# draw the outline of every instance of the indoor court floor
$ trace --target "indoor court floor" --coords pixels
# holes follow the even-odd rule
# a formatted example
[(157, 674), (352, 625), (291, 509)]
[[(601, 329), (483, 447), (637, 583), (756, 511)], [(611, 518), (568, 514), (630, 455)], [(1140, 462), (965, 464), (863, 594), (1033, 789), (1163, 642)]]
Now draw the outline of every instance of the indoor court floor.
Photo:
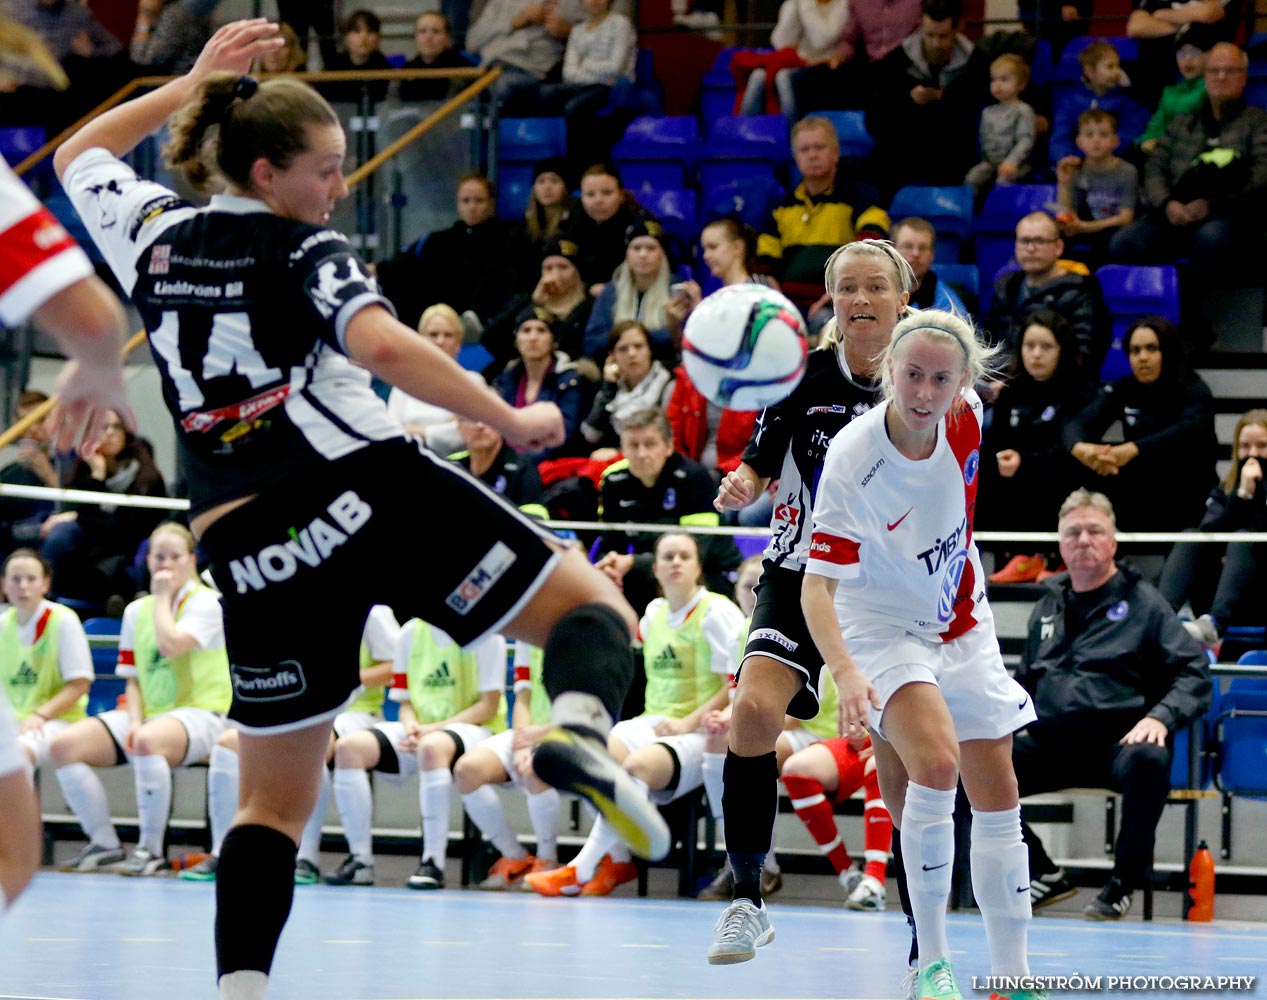
[[(491, 894), (457, 889), (423, 894), (397, 887), (336, 888), (300, 887), (273, 972), (270, 997), (279, 1000), (421, 1000), (425, 998), (764, 998), (899, 998), (908, 938), (900, 912), (855, 913), (836, 906), (771, 904), (776, 940), (749, 963), (710, 968), (704, 957), (721, 904), (624, 896), (589, 899), (545, 899), (522, 893)], [(0, 997), (48, 1000), (215, 1000), (212, 925), (214, 885), (183, 883), (174, 878), (127, 879), (109, 875), (67, 875), (41, 871), (20, 903), (0, 922)], [(1134, 914), (1120, 925), (1091, 924), (1074, 915), (1036, 917), (1030, 939), (1035, 974), (1104, 976), (1125, 976), (1254, 976), (1254, 994), (1267, 970), (1267, 925), (1226, 921), (1197, 925), (1161, 918), (1147, 925)], [(988, 964), (980, 915), (952, 913), (948, 932), (961, 987), (967, 1000), (990, 993), (972, 988), (972, 976), (986, 976)], [(1159, 990), (1130, 990), (1132, 996), (1161, 996)]]

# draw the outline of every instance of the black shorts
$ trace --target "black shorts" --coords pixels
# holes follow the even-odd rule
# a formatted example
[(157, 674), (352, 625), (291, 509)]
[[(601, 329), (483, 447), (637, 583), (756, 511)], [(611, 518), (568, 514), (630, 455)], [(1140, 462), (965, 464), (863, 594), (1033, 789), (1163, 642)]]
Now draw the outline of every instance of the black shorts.
[(758, 655), (776, 659), (804, 677), (804, 684), (789, 704), (787, 713), (799, 719), (806, 720), (814, 718), (819, 709), (820, 676), (824, 664), (806, 625), (801, 604), (801, 584), (804, 574), (801, 570), (776, 567), (767, 558), (763, 563), (763, 572), (755, 591), (756, 600), (743, 657)]
[(368, 612), (375, 603), (391, 607), (401, 622), (421, 617), (465, 647), (502, 628), (518, 613), (544, 581), (558, 556), (550, 535), (469, 474), (406, 440), (376, 443), (334, 462), (322, 463), (220, 518), (204, 535), (199, 545), (223, 596), (226, 642), (235, 693), (228, 718), (249, 731), (286, 732), (335, 716), (359, 684), (359, 647)]

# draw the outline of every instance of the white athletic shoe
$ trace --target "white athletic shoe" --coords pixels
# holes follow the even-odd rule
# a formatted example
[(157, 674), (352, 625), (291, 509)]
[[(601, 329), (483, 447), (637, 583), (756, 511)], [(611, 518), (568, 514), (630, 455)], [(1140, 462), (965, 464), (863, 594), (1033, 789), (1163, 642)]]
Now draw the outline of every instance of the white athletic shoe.
[(774, 939), (775, 934), (764, 905), (758, 907), (746, 898), (740, 898), (731, 903), (722, 914), (715, 927), (715, 938), (707, 953), (708, 964), (734, 964), (754, 959), (757, 948), (765, 945)]
[(99, 871), (108, 866), (123, 862), (126, 856), (121, 847), (110, 848), (95, 844), (90, 842), (74, 857), (60, 866), (59, 870), (63, 872), (83, 873)]
[(852, 910), (869, 911), (884, 910), (886, 905), (886, 890), (884, 885), (871, 875), (864, 874), (846, 900), (846, 907)]

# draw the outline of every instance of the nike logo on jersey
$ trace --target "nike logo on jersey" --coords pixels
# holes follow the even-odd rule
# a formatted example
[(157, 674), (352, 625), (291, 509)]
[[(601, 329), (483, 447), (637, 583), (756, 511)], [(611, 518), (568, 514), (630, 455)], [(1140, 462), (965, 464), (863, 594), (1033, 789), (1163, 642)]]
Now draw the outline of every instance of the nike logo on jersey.
[(1030, 892), (1030, 888), (1027, 886), (1017, 887), (1016, 892), (1019, 893), (1026, 893)]
[(1028, 703), (1028, 697), (1022, 701), (1018, 706), (1018, 711), (1024, 709)]
[(936, 870), (947, 866), (950, 862), (946, 862), (939, 865), (934, 866), (922, 865), (922, 870), (926, 872)]
[(887, 529), (891, 532), (896, 529), (909, 514), (913, 511), (913, 507), (910, 508), (894, 522), (886, 522)]

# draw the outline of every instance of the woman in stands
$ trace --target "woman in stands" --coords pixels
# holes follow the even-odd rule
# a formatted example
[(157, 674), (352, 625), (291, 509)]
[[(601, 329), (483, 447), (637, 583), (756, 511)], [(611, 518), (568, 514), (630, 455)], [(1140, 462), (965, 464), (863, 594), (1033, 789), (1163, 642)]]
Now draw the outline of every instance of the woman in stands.
[(649, 409), (664, 412), (674, 390), (674, 375), (654, 356), (650, 334), (638, 320), (622, 320), (614, 324), (608, 337), (604, 378), (588, 416), (581, 426), (581, 432), (594, 450), (590, 456), (597, 461), (610, 461), (618, 457), (623, 419), (636, 413)]
[(532, 263), (535, 285), (530, 290), (512, 295), (486, 325), (480, 343), (494, 357), (488, 370), (499, 373), (514, 353), (515, 322), (525, 309), (534, 307), (542, 312), (554, 331), (559, 348), (573, 361), (582, 357), (585, 330), (594, 304), (579, 271), (580, 247), (569, 239), (558, 237), (532, 247)]
[[(901, 820), (906, 878), (919, 939), (918, 996), (927, 1000), (961, 1000), (949, 958), (945, 914), (954, 855), (953, 808), (960, 775), (973, 810), (971, 861), (974, 892), (983, 914), (994, 976), (1028, 976), (1026, 938), (1030, 913), (1027, 851), (1022, 839), (1016, 778), (1011, 763), (1011, 733), (1036, 718), (1030, 699), (1005, 670), (984, 592), (982, 568), (972, 535), (980, 456), (982, 403), (971, 387), (988, 374), (991, 358), (966, 321), (951, 312), (927, 310), (899, 322), (879, 365), (885, 402), (837, 434), (828, 451), (813, 509), (812, 539), (801, 598), (807, 626), (838, 686), (843, 734), (869, 728), (887, 805)], [(1011, 1000), (1034, 994), (997, 991)], [(887, 780), (902, 773), (906, 782)]]
[[(225, 647), (224, 622), (218, 595), (198, 580), (193, 536), (181, 525), (167, 521), (152, 532), (147, 560), (152, 593), (127, 605), (120, 629), (118, 674), (126, 678), (125, 705), (75, 723), (54, 739), (49, 750), (64, 796), (90, 841), (62, 871), (88, 872), (110, 865), (121, 874), (149, 877), (168, 867), (163, 848), (171, 804), (172, 768), (205, 761), (223, 730), (233, 692)], [(126, 860), (110, 818), (105, 790), (92, 768), (115, 766), (130, 761), (134, 768), (140, 842)]]
[(596, 299), (586, 328), (583, 349), (584, 355), (598, 362), (603, 360), (603, 350), (614, 324), (623, 320), (636, 320), (646, 329), (657, 352), (678, 357), (678, 343), (669, 327), (667, 308), (674, 279), (663, 227), (655, 220), (645, 219), (632, 223), (625, 233), (626, 248), (624, 258)]
[[(1064, 426), (1064, 444), (1087, 471), (1082, 472), (1084, 484), (1111, 496), (1121, 531), (1174, 531), (1194, 526), (1200, 519), (1205, 498), (1216, 481), (1217, 440), (1215, 434), (1211, 391), (1203, 379), (1189, 368), (1178, 326), (1161, 316), (1145, 316), (1133, 324), (1122, 339), (1132, 373), (1100, 389), (1099, 394)], [(1124, 441), (1115, 445), (1101, 441), (1106, 430), (1120, 420)], [(1177, 476), (1174, 461), (1181, 456), (1182, 473)]]
[(904, 315), (915, 280), (909, 265), (888, 241), (858, 241), (839, 248), (825, 265), (825, 283), (835, 311), (800, 383), (787, 399), (764, 410), (740, 466), (723, 479), (715, 502), (719, 511), (738, 511), (754, 503), (774, 479), (779, 481), (771, 523), (773, 531), (740, 669), (724, 776), (724, 805), (729, 863), (735, 875), (734, 900), (721, 918), (708, 958), (715, 965), (753, 959), (756, 947), (771, 940), (774, 934), (761, 899), (761, 872), (774, 829), (778, 772), (775, 749), (786, 715), (811, 720), (819, 710), (823, 661), (806, 627), (799, 597), (810, 548), (809, 517), (828, 444), (844, 426), (879, 402), (877, 375), (879, 360), (899, 319)]
[(91, 654), (81, 621), (71, 609), (46, 599), (52, 580), (51, 568), (37, 553), (28, 549), (17, 549), (5, 559), (3, 571), (3, 593), (10, 606), (0, 614), (0, 681), (19, 722), (19, 742), (32, 768), (43, 767), (48, 760), (50, 742), (72, 724), (84, 718), (88, 693), (94, 674)]
[[(556, 787), (583, 785), (644, 854), (662, 856), (669, 838), (663, 821), (610, 760), (601, 742), (632, 678), (633, 611), (603, 576), (463, 473), (411, 445), (352, 360), (410, 394), (498, 428), (514, 444), (530, 450), (558, 446), (565, 437), (556, 406), (514, 407), (472, 384), (450, 358), (394, 319), (372, 276), (342, 236), (326, 228), (330, 213), (348, 191), (342, 173), (347, 141), (332, 110), (309, 86), (285, 77), (259, 83), (241, 76), (252, 59), (282, 45), (275, 26), (255, 18), (217, 30), (190, 74), (97, 117), (58, 149), (54, 166), (86, 224), (146, 322), (188, 477), (192, 524), (225, 596), (226, 639), (237, 693), (230, 715), (241, 730), (241, 809), (223, 845), (217, 880), (217, 957), (222, 994), (248, 1000), (264, 995), (275, 949), (291, 907), (297, 840), (314, 807), (332, 721), (359, 683), (355, 653), (369, 608), (378, 602), (431, 621), (463, 645), (500, 630), (543, 647), (555, 725), (534, 755), (537, 773)], [(208, 155), (229, 191), (198, 210), (162, 186), (142, 180), (120, 159), (173, 116), (168, 161), (205, 185)], [(72, 336), (67, 339), (82, 359), (65, 384), (76, 405), (117, 408), (122, 392), (116, 341), (109, 354), (94, 353)], [(344, 585), (351, 577), (366, 582), (353, 593)], [(464, 528), (478, 524), (479, 545)]]
[(598, 163), (585, 170), (580, 181), (581, 211), (573, 211), (566, 222), (560, 226), (559, 235), (571, 240), (581, 248), (580, 270), (592, 296), (597, 297), (612, 278), (614, 271), (625, 259), (627, 245), (626, 232), (633, 223), (650, 219), (651, 215), (639, 205), (631, 192), (624, 188), (618, 170), (610, 164)]
[[(697, 539), (687, 534), (665, 533), (655, 542), (653, 572), (663, 595), (649, 602), (640, 626), (647, 683), (643, 714), (616, 724), (609, 737), (609, 749), (636, 781), (650, 790), (653, 801), (664, 805), (696, 790), (704, 783), (703, 764), (707, 734), (703, 723), (710, 713), (728, 705), (730, 680), (735, 666), (735, 638), (742, 626), (743, 614), (727, 597), (706, 590)], [(525, 877), (528, 887), (545, 896), (605, 895), (636, 876), (629, 849), (617, 829), (599, 817), (574, 861), (561, 868)]]
[[(1185, 624), (1196, 638), (1211, 648), (1219, 645), (1227, 625), (1242, 619), (1248, 624), (1264, 624), (1262, 600), (1267, 568), (1267, 545), (1236, 542), (1225, 546), (1206, 543), (1176, 543), (1166, 560), (1158, 587), (1177, 612), (1188, 601), (1199, 618)], [(1267, 531), (1267, 504), (1263, 481), (1263, 467), (1267, 460), (1267, 409), (1253, 409), (1240, 416), (1234, 429), (1232, 459), (1226, 475), (1211, 491), (1198, 530), (1212, 532)]]

